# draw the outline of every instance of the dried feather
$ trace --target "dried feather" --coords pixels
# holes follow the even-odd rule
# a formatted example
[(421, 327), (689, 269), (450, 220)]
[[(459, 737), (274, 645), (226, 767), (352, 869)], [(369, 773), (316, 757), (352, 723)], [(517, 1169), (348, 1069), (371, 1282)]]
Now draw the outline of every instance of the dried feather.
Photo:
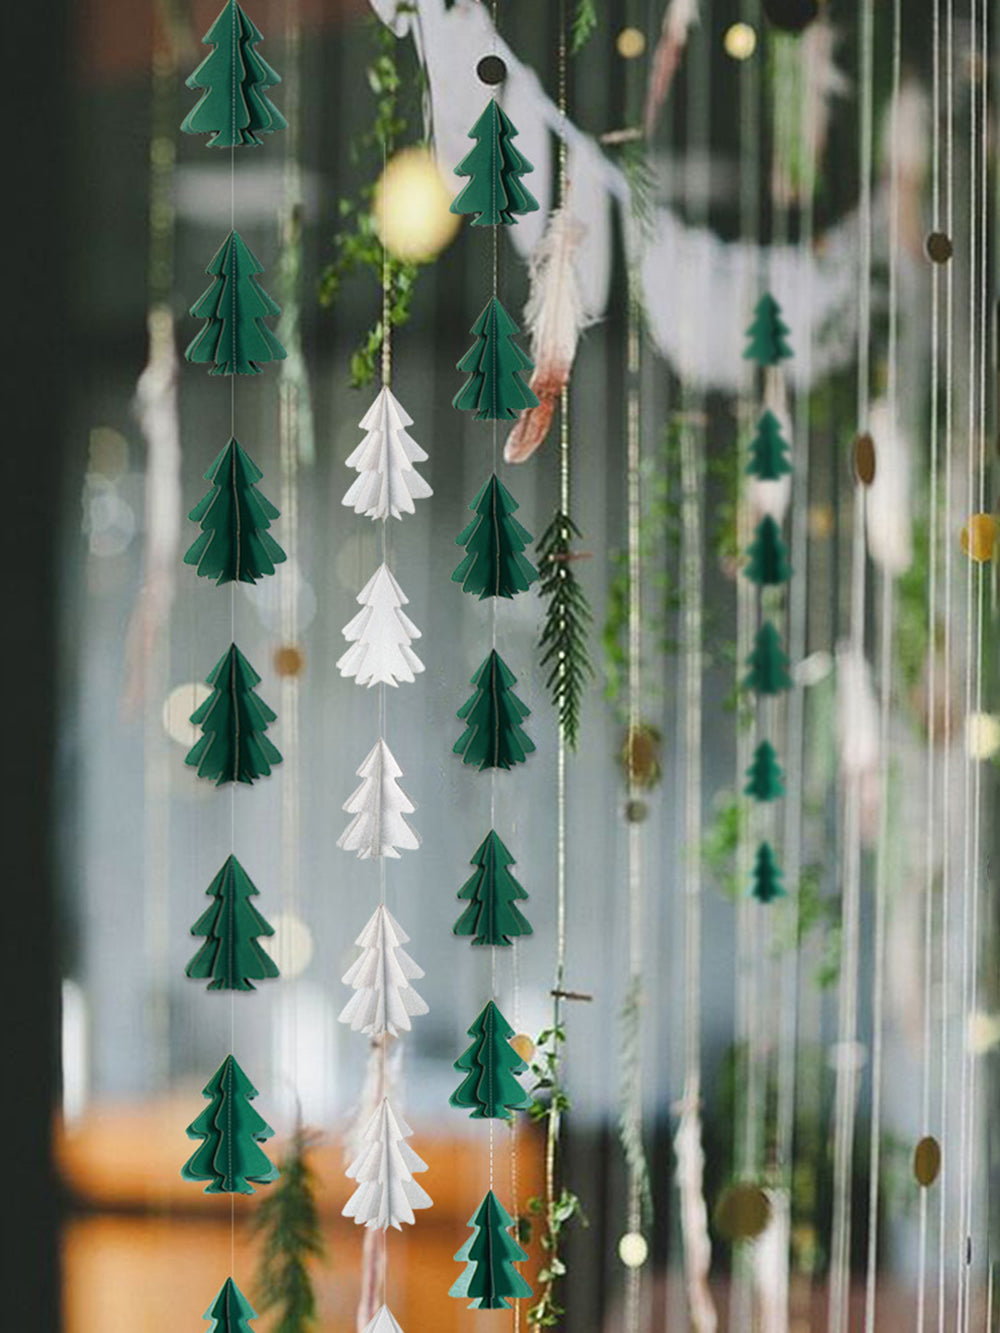
[(144, 699), (156, 647), (169, 618), (175, 590), (181, 532), (181, 454), (178, 401), (178, 366), (172, 314), (168, 306), (151, 308), (148, 316), (149, 358), (136, 388), (134, 407), (146, 444), (144, 550), (144, 576), (129, 622), (126, 646), (125, 708), (134, 713)]
[(700, 1085), (695, 1077), (686, 1084), (682, 1101), (680, 1120), (674, 1141), (677, 1164), (677, 1181), (680, 1194), (680, 1213), (686, 1286), (691, 1323), (694, 1333), (717, 1333), (717, 1315), (709, 1286), (708, 1278), (711, 1262), (711, 1246), (703, 1184), (705, 1158), (702, 1143), (702, 1129), (700, 1115)]
[(699, 0), (668, 0), (663, 19), (659, 38), (652, 57), (644, 116), (645, 137), (652, 137), (660, 111), (666, 101), (686, 47), (690, 31), (699, 21)]
[(523, 462), (533, 454), (545, 439), (561, 394), (568, 382), (582, 330), (593, 322), (585, 308), (575, 262), (575, 253), (586, 233), (585, 227), (565, 206), (552, 214), (546, 232), (532, 254), (529, 267), (530, 291), (524, 314), (525, 326), (531, 337), (532, 356), (535, 367), (530, 383), (539, 401), (538, 406), (522, 414), (507, 439), (503, 456), (508, 463)]

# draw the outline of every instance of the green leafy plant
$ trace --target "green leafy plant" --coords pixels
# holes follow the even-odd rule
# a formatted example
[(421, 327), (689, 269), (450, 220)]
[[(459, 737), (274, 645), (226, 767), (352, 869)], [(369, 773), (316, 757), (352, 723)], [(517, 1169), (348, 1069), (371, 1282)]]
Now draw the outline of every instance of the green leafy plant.
[[(340, 300), (345, 282), (367, 273), (374, 281), (380, 294), (384, 294), (388, 330), (384, 326), (382, 306), (349, 359), (349, 380), (352, 387), (364, 387), (374, 382), (386, 333), (405, 325), (411, 315), (414, 292), (420, 265), (385, 254), (372, 211), (376, 177), (384, 160), (410, 128), (409, 115), (401, 103), (401, 88), (420, 88), (422, 76), (407, 76), (405, 81), (399, 69), (398, 40), (390, 27), (372, 19), (374, 54), (366, 70), (367, 83), (376, 102), (370, 125), (351, 145), (352, 160), (366, 164), (372, 176), (352, 197), (342, 197), (337, 205), (340, 225), (333, 238), (334, 256), (321, 275), (319, 287), (319, 303), (328, 309)], [(399, 13), (412, 12), (412, 5), (400, 3)]]
[(596, 0), (577, 0), (573, 15), (571, 26), (569, 47), (571, 55), (576, 55), (588, 42), (598, 27), (598, 16), (596, 4)]
[(315, 1177), (308, 1156), (318, 1139), (299, 1122), (280, 1165), (281, 1181), (262, 1201), (254, 1216), (253, 1228), (262, 1241), (257, 1277), (258, 1302), (262, 1312), (275, 1311), (275, 1322), (271, 1325), (272, 1333), (309, 1333), (316, 1325), (316, 1299), (310, 1270), (313, 1262), (322, 1258), (325, 1252), (316, 1199)]
[(580, 538), (580, 532), (568, 514), (557, 511), (538, 544), (540, 575), (540, 594), (546, 605), (545, 620), (538, 646), (541, 653), (541, 666), (550, 668), (546, 684), (557, 712), (560, 728), (570, 749), (577, 748), (583, 694), (588, 682), (595, 674), (588, 650), (587, 636), (594, 617), (587, 596), (573, 569), (573, 538)]

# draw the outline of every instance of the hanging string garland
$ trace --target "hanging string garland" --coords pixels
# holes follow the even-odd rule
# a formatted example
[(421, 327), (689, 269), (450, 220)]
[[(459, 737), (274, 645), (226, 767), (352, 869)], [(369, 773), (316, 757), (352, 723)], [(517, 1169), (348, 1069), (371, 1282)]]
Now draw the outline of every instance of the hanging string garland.
[[(189, 514), (201, 531), (183, 558), (202, 577), (230, 586), (230, 623), (235, 628), (234, 587), (272, 575), (287, 556), (269, 530), (279, 511), (256, 486), (263, 474), (236, 439), (236, 375), (259, 374), (264, 363), (284, 359), (286, 352), (265, 321), (281, 312), (257, 280), (264, 268), (235, 228), (235, 150), (260, 145), (263, 137), (287, 125), (268, 94), (281, 80), (256, 49), (263, 36), (236, 1), (229, 0), (203, 39), (213, 49), (187, 81), (203, 95), (181, 125), (185, 133), (209, 135), (208, 147), (230, 149), (231, 228), (207, 270), (213, 282), (190, 311), (206, 322), (185, 351), (187, 361), (210, 366), (210, 374), (232, 376), (230, 439), (204, 475), (212, 487)], [(212, 693), (190, 718), (203, 733), (186, 757), (186, 763), (218, 786), (230, 784), (235, 832), (235, 784), (249, 785), (270, 773), (283, 757), (266, 733), (277, 716), (255, 690), (261, 679), (234, 641), (207, 677)], [(250, 1194), (281, 1175), (260, 1145), (274, 1133), (251, 1103), (259, 1094), (230, 1051), (202, 1092), (209, 1104), (188, 1127), (188, 1136), (202, 1141), (180, 1172), (185, 1180), (206, 1182), (205, 1193)], [(255, 990), (254, 982), (278, 977), (278, 967), (257, 942), (274, 931), (250, 900), (259, 893), (232, 849), (207, 891), (213, 902), (191, 927), (192, 936), (205, 940), (186, 968), (187, 977), (208, 982), (207, 990), (230, 992), (231, 1047), (235, 1045), (235, 992)], [(255, 1313), (230, 1274), (205, 1316), (220, 1333), (247, 1329)]]
[[(539, 575), (523, 552), (534, 539), (513, 516), (519, 505), (497, 476), (497, 421), (514, 419), (540, 401), (526, 381), (534, 364), (514, 339), (520, 330), (498, 297), (499, 259), (497, 230), (539, 207), (521, 179), (534, 169), (513, 144), (517, 128), (493, 96), (468, 134), (477, 144), (459, 163), (455, 174), (469, 179), (450, 206), (452, 212), (472, 217), (472, 225), (492, 228), (492, 295), (471, 331), (477, 340), (457, 365), (469, 377), (452, 401), (456, 410), (474, 412), (476, 420), (492, 422), (492, 473), (469, 506), (475, 516), (456, 540), (466, 551), (451, 578), (479, 600), (491, 598), (492, 649), (472, 678), (474, 693), (457, 712), (466, 727), (452, 748), (465, 764), (491, 771), (491, 825), (494, 821), (496, 772), (524, 762), (535, 746), (521, 725), (531, 712), (513, 691), (518, 679), (496, 651), (497, 602), (526, 592)], [(474, 1042), (454, 1064), (465, 1077), (449, 1101), (475, 1118), (510, 1120), (513, 1114), (534, 1104), (515, 1077), (528, 1067), (510, 1042), (516, 1034), (495, 1003), (496, 971), (493, 951), (491, 998), (468, 1031)], [(514, 1224), (494, 1194), (493, 1136), (490, 1132), (490, 1190), (470, 1222), (475, 1234), (454, 1256), (467, 1270), (449, 1291), (453, 1297), (470, 1299), (471, 1308), (501, 1308), (532, 1291), (511, 1264), (527, 1256), (507, 1230)], [(453, 931), (491, 949), (511, 945), (532, 929), (513, 902), (528, 896), (506, 868), (515, 860), (492, 828), (472, 858), (478, 869), (458, 895), (472, 901)], [(502, 62), (485, 59), (480, 64), (480, 78), (491, 87), (503, 81)], [(512, 1138), (512, 1189), (516, 1189), (516, 1145)]]

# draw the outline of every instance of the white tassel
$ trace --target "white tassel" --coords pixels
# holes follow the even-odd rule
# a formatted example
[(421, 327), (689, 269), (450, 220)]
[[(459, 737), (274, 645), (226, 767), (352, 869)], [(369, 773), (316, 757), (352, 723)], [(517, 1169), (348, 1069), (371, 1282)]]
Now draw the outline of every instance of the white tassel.
[(680, 1121), (674, 1140), (677, 1168), (685, 1274), (691, 1325), (695, 1333), (717, 1333), (717, 1315), (708, 1282), (711, 1259), (711, 1244), (709, 1235), (707, 1209), (703, 1193), (704, 1157), (699, 1106), (700, 1092), (698, 1081), (685, 1086)]
[(879, 707), (872, 683), (868, 664), (860, 653), (846, 643), (837, 648), (837, 711), (840, 769), (844, 780), (857, 782), (859, 786), (863, 841), (870, 843), (877, 834), (881, 792)]
[(582, 330), (593, 322), (587, 315), (576, 269), (576, 252), (586, 234), (586, 227), (565, 207), (553, 213), (544, 236), (532, 254), (529, 266), (530, 291), (524, 314), (525, 329), (530, 333), (534, 370), (530, 384), (540, 403), (522, 414), (508, 437), (504, 452), (505, 462), (512, 463), (523, 462), (533, 454), (545, 439), (562, 391), (568, 382)]
[(788, 1333), (789, 1266), (788, 1262), (790, 1239), (789, 1201), (786, 1191), (765, 1190), (771, 1210), (767, 1227), (752, 1246), (751, 1255), (753, 1282), (757, 1297), (760, 1333)]
[(893, 578), (908, 571), (913, 559), (910, 495), (911, 449), (897, 421), (894, 428), (891, 411), (886, 400), (879, 400), (870, 408), (868, 426), (875, 448), (875, 478), (867, 489), (865, 523), (868, 548), (872, 561)]
[(648, 139), (653, 134), (659, 113), (666, 101), (686, 46), (690, 31), (699, 21), (699, 0), (668, 0), (658, 41), (652, 57), (644, 117), (645, 134)]
[(127, 637), (125, 699), (127, 708), (135, 709), (144, 697), (146, 681), (156, 643), (169, 617), (175, 590), (181, 531), (181, 452), (178, 401), (178, 367), (172, 314), (167, 306), (151, 310), (148, 318), (149, 358), (137, 384), (135, 407), (146, 445), (144, 577), (130, 620)]

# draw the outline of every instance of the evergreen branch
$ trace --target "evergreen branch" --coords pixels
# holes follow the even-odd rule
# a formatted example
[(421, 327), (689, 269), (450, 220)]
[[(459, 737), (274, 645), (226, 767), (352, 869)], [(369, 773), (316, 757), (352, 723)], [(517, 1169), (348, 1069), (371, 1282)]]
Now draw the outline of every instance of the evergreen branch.
[(541, 667), (551, 667), (546, 682), (567, 744), (573, 751), (577, 748), (582, 699), (589, 679), (596, 676), (587, 645), (587, 635), (594, 618), (587, 596), (573, 569), (572, 540), (581, 534), (569, 515), (557, 511), (538, 544), (540, 577), (540, 595), (547, 602), (544, 627), (538, 643)]
[(596, 0), (577, 0), (571, 24), (570, 39), (570, 54), (574, 56), (584, 47), (596, 31), (598, 24), (598, 17), (596, 5)]
[(310, 1271), (310, 1261), (324, 1256), (324, 1247), (315, 1196), (315, 1178), (307, 1157), (317, 1138), (298, 1123), (280, 1166), (281, 1174), (275, 1186), (264, 1195), (253, 1219), (253, 1229), (264, 1238), (257, 1276), (257, 1300), (261, 1312), (275, 1310), (277, 1314), (271, 1333), (309, 1333), (316, 1325), (316, 1302)]

